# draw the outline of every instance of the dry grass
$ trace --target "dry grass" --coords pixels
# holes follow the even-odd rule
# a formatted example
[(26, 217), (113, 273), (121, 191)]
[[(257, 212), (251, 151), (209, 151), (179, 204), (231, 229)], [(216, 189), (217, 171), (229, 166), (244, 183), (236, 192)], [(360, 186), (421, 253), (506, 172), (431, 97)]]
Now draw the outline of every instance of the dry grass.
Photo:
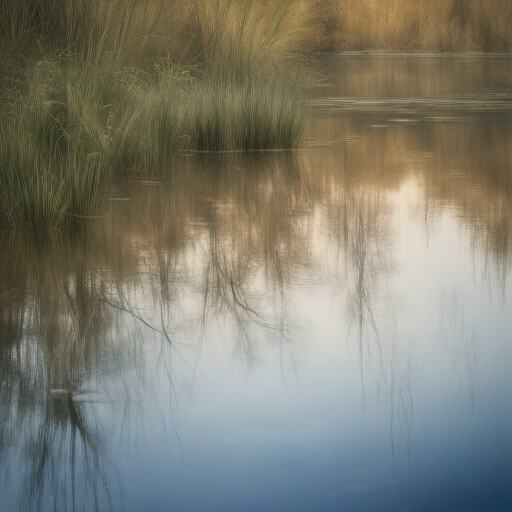
[(510, 51), (512, 47), (512, 3), (508, 0), (330, 0), (323, 2), (318, 0), (309, 2), (313, 11), (317, 10), (316, 38), (310, 41), (314, 44), (322, 44), (325, 49), (345, 49), (349, 50), (372, 49), (407, 49), (437, 51)]

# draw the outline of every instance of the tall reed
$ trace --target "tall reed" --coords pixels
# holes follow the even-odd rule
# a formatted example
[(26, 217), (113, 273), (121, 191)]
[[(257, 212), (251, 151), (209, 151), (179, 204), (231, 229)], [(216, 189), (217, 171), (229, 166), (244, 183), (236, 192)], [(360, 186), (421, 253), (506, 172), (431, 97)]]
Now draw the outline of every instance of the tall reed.
[[(3, 224), (32, 226), (38, 233), (47, 229), (63, 229), (77, 219), (96, 215), (100, 206), (100, 198), (110, 183), (132, 169), (144, 172), (178, 154), (180, 148), (214, 151), (281, 148), (290, 148), (298, 143), (305, 117), (304, 97), (309, 77), (287, 52), (286, 22), (291, 2), (235, 0), (193, 0), (183, 5), (174, 0), (116, 0), (110, 3), (103, 0), (6, 0), (1, 6), (0, 36), (2, 61), (6, 63), (0, 72), (0, 210)], [(174, 41), (171, 35), (176, 23), (184, 27)], [(183, 46), (183, 37), (188, 30), (188, 42)]]

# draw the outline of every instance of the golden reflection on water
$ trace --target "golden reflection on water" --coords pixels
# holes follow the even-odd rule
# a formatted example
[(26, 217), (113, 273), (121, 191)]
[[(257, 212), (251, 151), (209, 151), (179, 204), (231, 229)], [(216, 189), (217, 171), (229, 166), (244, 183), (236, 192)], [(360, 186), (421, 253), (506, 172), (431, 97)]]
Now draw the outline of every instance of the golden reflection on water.
[[(336, 146), (316, 161), (314, 153), (307, 166), (320, 166), (330, 179), (343, 180), (353, 186), (376, 188), (382, 192), (396, 190), (412, 177), (416, 180), (420, 191), (416, 208), (418, 224), (428, 237), (443, 211), (451, 211), (458, 221), (460, 234), (468, 237), (475, 258), (484, 262), (484, 277), (488, 284), (488, 288), (504, 300), (505, 284), (510, 273), (512, 253), (512, 210), (510, 206), (512, 197), (512, 130), (509, 116), (472, 117), (463, 121), (436, 121), (424, 120), (413, 127), (408, 124), (392, 123), (386, 128), (376, 129), (371, 127), (374, 117), (352, 114), (343, 116), (318, 116), (313, 127), (325, 140), (337, 138)], [(354, 137), (347, 140), (342, 137), (347, 133)]]
[[(115, 455), (107, 449), (122, 428), (128, 409), (146, 401), (151, 382), (147, 333), (151, 332), (160, 340), (158, 362), (182, 361), (194, 383), (196, 361), (211, 325), (219, 322), (237, 359), (250, 367), (262, 360), (267, 345), (279, 347), (283, 363), (293, 367), (303, 328), (294, 302), (302, 290), (327, 286), (343, 307), (340, 313), (349, 330), (349, 342), (358, 355), (363, 392), (367, 374), (376, 378), (386, 408), (393, 456), (398, 443), (410, 457), (412, 438), (412, 392), (416, 367), (413, 337), (398, 329), (398, 309), (393, 282), (398, 269), (396, 204), (391, 195), (413, 179), (418, 197), (412, 213), (427, 242), (446, 212), (456, 220), (459, 238), (467, 241), (487, 291), (504, 302), (512, 265), (512, 125), (509, 114), (399, 117), (386, 114), (315, 114), (310, 122), (315, 144), (303, 152), (182, 157), (172, 169), (155, 170), (153, 177), (126, 182), (108, 194), (123, 201), (105, 201), (103, 217), (89, 221), (82, 234), (58, 244), (38, 245), (17, 235), (4, 233), (0, 250), (3, 263), (0, 275), (0, 457), (3, 473), (22, 459), (21, 504), (28, 509), (55, 502), (63, 509), (75, 503), (114, 503), (113, 495), (122, 491), (115, 469)], [(473, 406), (478, 362), (477, 335), (464, 320), (462, 291), (442, 292), (439, 304), (439, 334)], [(110, 407), (110, 424), (98, 422), (98, 408)], [(170, 369), (171, 387), (175, 387), (176, 373)], [(401, 70), (394, 79), (405, 87)]]
[(345, 98), (421, 98), (444, 97), (462, 97), (491, 91), (511, 93), (512, 76), (510, 69), (512, 58), (509, 54), (452, 54), (381, 52), (347, 52), (339, 55), (327, 53), (319, 56), (318, 63), (322, 77), (328, 76), (330, 80), (323, 80), (318, 87), (313, 90), (312, 95), (315, 99), (328, 97)]

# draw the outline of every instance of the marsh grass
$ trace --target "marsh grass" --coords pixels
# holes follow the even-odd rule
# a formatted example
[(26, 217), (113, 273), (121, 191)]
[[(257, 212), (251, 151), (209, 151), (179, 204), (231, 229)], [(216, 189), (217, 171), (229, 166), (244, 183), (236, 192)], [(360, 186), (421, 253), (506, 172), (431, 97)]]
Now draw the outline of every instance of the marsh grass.
[(294, 2), (290, 0), (279, 2), (273, 0), (241, 1), (229, 0), (210, 2), (194, 0), (191, 15), (195, 31), (191, 46), (193, 54), (203, 59), (200, 69), (200, 79), (196, 82), (192, 96), (190, 120), (192, 124), (190, 131), (194, 148), (204, 151), (248, 150), (278, 148), (291, 149), (299, 140), (305, 118), (304, 97), (310, 78), (305, 70), (289, 52), (291, 22)]
[(293, 50), (389, 48), (508, 51), (512, 46), (512, 4), (507, 0), (421, 0), (414, 2), (403, 0), (145, 0), (6, 0), (0, 3), (0, 215), (0, 225), (31, 226), (37, 231), (66, 229), (75, 219), (97, 215), (105, 189), (122, 175), (149, 172), (155, 167), (171, 169), (181, 149), (196, 151), (236, 151), (292, 148), (299, 145), (307, 113), (303, 101), (312, 78)]
[(213, 75), (208, 76), (197, 84), (193, 97), (191, 120), (194, 124), (190, 131), (193, 135), (193, 146), (199, 150), (208, 151), (275, 149), (288, 149), (293, 147), (300, 138), (306, 114), (305, 107), (296, 100), (302, 97), (304, 86), (302, 74), (291, 68), (288, 75), (282, 70), (275, 73), (270, 70), (268, 76), (239, 83), (235, 81), (224, 81)]
[(101, 199), (109, 185), (121, 176), (132, 172), (143, 173), (177, 157), (180, 148), (212, 151), (281, 148), (290, 148), (297, 144), (305, 116), (303, 100), (308, 81), (307, 76), (284, 49), (284, 21), (289, 9), (288, 3), (221, 0), (192, 1), (184, 4), (160, 0), (91, 0), (11, 0), (1, 4), (0, 39), (2, 60), (0, 106), (0, 209), (3, 225), (30, 227), (37, 232), (65, 229), (82, 219), (96, 215), (101, 207)]

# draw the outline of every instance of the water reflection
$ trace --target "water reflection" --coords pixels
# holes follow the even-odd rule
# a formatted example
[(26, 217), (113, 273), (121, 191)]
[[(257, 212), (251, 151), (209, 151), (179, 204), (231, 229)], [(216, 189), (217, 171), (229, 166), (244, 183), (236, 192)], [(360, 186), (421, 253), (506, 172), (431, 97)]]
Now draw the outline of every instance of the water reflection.
[(112, 492), (120, 493), (120, 485), (103, 442), (109, 435), (109, 425), (98, 422), (97, 409), (101, 401), (113, 402), (116, 392), (110, 385), (126, 362), (121, 362), (114, 338), (109, 333), (113, 319), (97, 300), (106, 283), (94, 275), (95, 262), (87, 258), (87, 251), (77, 250), (71, 258), (63, 259), (61, 249), (35, 248), (21, 240), (4, 240), (3, 261), (7, 262), (2, 278), (2, 312), (0, 365), (1, 393), (0, 449), (5, 471), (16, 477), (10, 484), (19, 491), (20, 510), (77, 509), (103, 510), (112, 508)]
[(451, 359), (455, 373), (462, 389), (467, 393), (472, 410), (474, 406), (478, 371), (478, 337), (474, 324), (470, 325), (465, 319), (464, 308), (464, 292), (457, 288), (442, 290), (439, 300), (439, 324), (438, 329), (439, 335)]
[(338, 98), (402, 98), (406, 99), (423, 98), (468, 98), (487, 92), (510, 94), (512, 82), (510, 68), (511, 58), (510, 54), (422, 54), (377, 52), (373, 53), (347, 52), (339, 55), (327, 54), (320, 55), (318, 65), (322, 72), (331, 78), (313, 91), (313, 99)]
[[(460, 233), (469, 240), (475, 262), (483, 261), (481, 281), (488, 292), (496, 295), (505, 303), (505, 292), (512, 266), (511, 208), (512, 194), (512, 125), (509, 117), (493, 116), (482, 119), (467, 119), (461, 124), (456, 121), (436, 121), (424, 120), (412, 126), (406, 122), (390, 122), (387, 116), (348, 113), (343, 116), (318, 115), (313, 128), (323, 141), (334, 143), (329, 151), (312, 153), (303, 158), (311, 176), (315, 169), (323, 169), (322, 176), (326, 188), (334, 184), (347, 183), (352, 187), (378, 188), (380, 194), (398, 190), (412, 179), (419, 189), (414, 208), (418, 223), (428, 240), (440, 225), (443, 212), (453, 212), (460, 226)], [(377, 129), (372, 126), (388, 123), (388, 127)]]
[(413, 415), (413, 386), (418, 365), (415, 359), (414, 345), (411, 340), (401, 340), (396, 333), (391, 339), (386, 351), (386, 358), (381, 367), (381, 381), (385, 388), (389, 421), (389, 433), (392, 457), (394, 461), (397, 448), (404, 448), (410, 462), (412, 447)]
[[(24, 510), (72, 509), (99, 510), (121, 508), (123, 491), (119, 448), (126, 436), (134, 443), (143, 417), (156, 405), (157, 380), (165, 374), (171, 411), (183, 410), (201, 385), (201, 363), (214, 343), (225, 344), (234, 362), (253, 372), (277, 359), (285, 387), (291, 378), (302, 380), (300, 362), (321, 353), (323, 340), (310, 341), (310, 330), (315, 330), (315, 312), (304, 316), (303, 303), (310, 294), (334, 296), (338, 318), (348, 334), (348, 351), (355, 356), (363, 398), (362, 409), (376, 405), (383, 417), (393, 460), (404, 454), (410, 460), (413, 446), (413, 407), (421, 358), (417, 340), (423, 335), (405, 322), (408, 313), (396, 282), (411, 255), (400, 252), (403, 224), (410, 219), (427, 242), (422, 250), (426, 253), (448, 218), (455, 224), (452, 234), (472, 257), (478, 286), (505, 304), (512, 263), (512, 124), (509, 116), (494, 111), (483, 116), (469, 110), (457, 116), (419, 113), (396, 116), (385, 112), (315, 113), (310, 124), (315, 144), (293, 153), (184, 156), (170, 169), (155, 170), (152, 177), (120, 183), (117, 192), (130, 201), (105, 201), (103, 214), (73, 239), (42, 246), (11, 233), (2, 234), (0, 284), (0, 466), (11, 486), (8, 495)], [(480, 353), (476, 326), (467, 324), (466, 289), (447, 286), (440, 296), (436, 316), (439, 337), (466, 396), (474, 409)], [(460, 79), (446, 78), (447, 66), (440, 66), (427, 82), (405, 83), (404, 78), (417, 71), (398, 68), (387, 91), (432, 95), (464, 89)], [(392, 78), (380, 68), (373, 83), (368, 72), (340, 77), (342, 91), (361, 87), (362, 94), (372, 94)], [(467, 85), (476, 90), (488, 82), (485, 74), (481, 73)], [(416, 194), (412, 205), (403, 204), (407, 186)], [(506, 83), (506, 71), (494, 71), (500, 84)], [(339, 393), (357, 394), (352, 386)]]
[[(108, 204), (110, 211), (101, 225), (93, 226), (81, 237), (63, 246), (40, 247), (16, 237), (5, 236), (1, 285), (2, 313), (1, 457), (6, 471), (20, 458), (24, 464), (15, 471), (22, 507), (43, 511), (54, 505), (60, 510), (75, 509), (75, 505), (99, 511), (118, 503), (122, 494), (111, 449), (124, 427), (127, 409), (147, 406), (152, 375), (145, 372), (159, 373), (147, 361), (167, 367), (172, 396), (177, 397), (180, 363), (190, 375), (189, 388), (194, 380), (193, 352), (200, 356), (202, 340), (212, 322), (219, 323), (224, 316), (228, 342), (232, 337), (234, 350), (247, 366), (255, 364), (262, 340), (280, 344), (283, 364), (294, 361), (286, 347), (292, 345), (290, 313), (293, 309), (286, 288), (293, 283), (294, 267), (304, 266), (303, 235), (286, 213), (296, 208), (297, 177), (288, 155), (271, 160), (268, 169), (254, 161), (242, 172), (236, 161), (222, 160), (216, 168), (209, 163), (201, 178), (193, 177), (188, 166), (170, 182), (150, 187), (133, 183), (126, 190), (132, 201)], [(232, 173), (248, 175), (243, 201), (231, 196), (241, 190), (234, 182)], [(148, 342), (148, 330), (164, 342), (157, 354)], [(253, 225), (239, 232), (240, 221)], [(200, 200), (187, 201), (191, 196)]]

